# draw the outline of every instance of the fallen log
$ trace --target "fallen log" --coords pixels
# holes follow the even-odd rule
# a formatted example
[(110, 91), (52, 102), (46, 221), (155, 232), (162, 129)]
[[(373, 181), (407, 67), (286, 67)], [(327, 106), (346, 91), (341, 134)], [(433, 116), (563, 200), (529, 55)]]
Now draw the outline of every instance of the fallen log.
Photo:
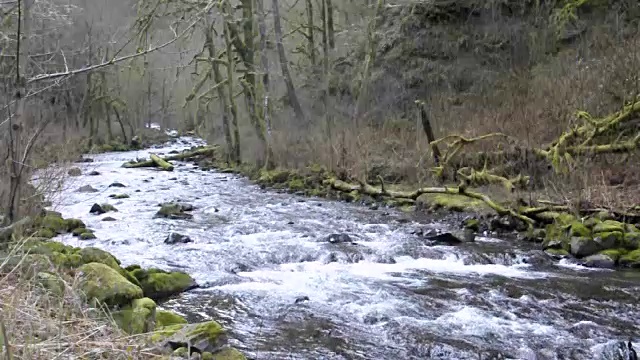
[(174, 168), (172, 164), (164, 160), (158, 156), (154, 154), (151, 154), (150, 157), (154, 164), (166, 171), (173, 171)]
[[(216, 145), (196, 149), (191, 151), (184, 151), (180, 153), (161, 158), (160, 159), (166, 162), (171, 161), (181, 161), (201, 156), (213, 156), (218, 149), (220, 147)], [(125, 168), (132, 168), (155, 167), (159, 165), (151, 159), (146, 161), (134, 162), (131, 161), (121, 165)]]

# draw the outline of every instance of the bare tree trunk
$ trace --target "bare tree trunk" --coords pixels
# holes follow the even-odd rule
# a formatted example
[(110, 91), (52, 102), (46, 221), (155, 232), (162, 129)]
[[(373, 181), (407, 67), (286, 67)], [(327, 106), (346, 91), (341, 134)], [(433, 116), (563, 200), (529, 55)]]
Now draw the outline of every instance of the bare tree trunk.
[(306, 118), (299, 102), (288, 67), (288, 63), (283, 43), (283, 39), (278, 0), (273, 0), (272, 5), (273, 3), (274, 28), (275, 32), (277, 49), (278, 51), (282, 74), (286, 85), (289, 103), (293, 110), (298, 121), (306, 122)]
[(368, 92), (372, 68), (375, 61), (375, 57), (377, 45), (377, 37), (375, 32), (377, 28), (377, 19), (384, 0), (378, 0), (376, 6), (372, 19), (370, 20), (368, 32), (368, 47), (363, 71), (362, 82), (361, 82), (355, 109), (352, 118), (357, 128), (359, 125), (359, 119), (362, 109), (368, 100)]
[(229, 109), (232, 116), (232, 123), (235, 141), (234, 148), (234, 159), (236, 163), (241, 163), (240, 142), (237, 108), (235, 101), (233, 92), (234, 64), (234, 59), (232, 49), (232, 41), (229, 32), (230, 32), (228, 22), (224, 21), (224, 36), (226, 44), (227, 62), (227, 80), (229, 100)]
[(420, 101), (415, 102), (419, 109), (420, 113), (420, 119), (422, 124), (423, 130), (432, 149), (432, 153), (434, 158), (435, 165), (439, 166), (440, 162), (441, 154), (437, 144), (432, 144), (436, 139), (434, 135), (428, 115), (426, 111), (424, 102)]
[(334, 23), (333, 16), (333, 9), (332, 0), (323, 0), (326, 2), (327, 24), (327, 32), (329, 45), (331, 49), (335, 49)]
[(234, 161), (232, 162), (237, 162), (234, 145), (230, 130), (229, 121), (229, 115), (231, 112), (228, 102), (227, 96), (224, 90), (222, 77), (217, 60), (217, 56), (213, 38), (213, 33), (214, 29), (209, 19), (205, 31), (205, 38), (213, 73), (213, 77), (222, 109), (223, 109), (222, 119), (223, 131), (227, 147), (227, 162)]
[(307, 24), (308, 32), (307, 36), (308, 42), (308, 50), (309, 56), (311, 63), (311, 67), (314, 68), (316, 63), (315, 50), (314, 28), (313, 9), (313, 5), (312, 0), (306, 0), (307, 20)]
[(262, 112), (266, 126), (267, 144), (267, 157), (264, 165), (268, 168), (272, 168), (273, 166), (272, 135), (271, 127), (270, 98), (269, 60), (267, 54), (267, 39), (265, 19), (265, 13), (263, 0), (256, 0), (258, 8), (258, 24), (260, 37), (259, 50), (261, 57), (261, 62), (263, 74), (262, 76), (263, 94), (263, 108)]

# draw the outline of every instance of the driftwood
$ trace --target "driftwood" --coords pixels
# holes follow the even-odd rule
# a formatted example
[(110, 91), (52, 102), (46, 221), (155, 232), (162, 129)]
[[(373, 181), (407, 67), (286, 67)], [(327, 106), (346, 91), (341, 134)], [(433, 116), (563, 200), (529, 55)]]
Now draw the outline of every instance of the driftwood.
[(14, 223), (2, 228), (0, 228), (0, 241), (4, 241), (9, 240), (15, 231), (20, 228), (24, 226), (28, 226), (32, 221), (31, 217), (26, 217)]
[(153, 156), (164, 162), (170, 165), (172, 165), (167, 162), (170, 161), (181, 160), (182, 161), (197, 157), (205, 156), (209, 157), (214, 155), (219, 148), (219, 146), (211, 146), (200, 148), (190, 151), (185, 151), (181, 153), (172, 155), (166, 157), (160, 158), (155, 155), (151, 155), (151, 160), (136, 162), (128, 162), (122, 165), (123, 167), (128, 168), (133, 168), (154, 167), (161, 166), (153, 160)]
[(164, 160), (158, 156), (154, 154), (150, 154), (150, 158), (153, 163), (157, 166), (161, 168), (166, 171), (173, 171), (174, 168), (172, 164)]

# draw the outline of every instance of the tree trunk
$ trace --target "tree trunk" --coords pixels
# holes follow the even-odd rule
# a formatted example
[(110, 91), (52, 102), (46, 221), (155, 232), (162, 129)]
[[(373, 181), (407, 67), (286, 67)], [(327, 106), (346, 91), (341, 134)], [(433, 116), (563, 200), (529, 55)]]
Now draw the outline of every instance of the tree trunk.
[(316, 63), (315, 52), (314, 26), (313, 13), (313, 5), (312, 0), (306, 0), (307, 20), (307, 24), (308, 32), (307, 36), (308, 44), (308, 54), (311, 63), (311, 67), (314, 68)]
[(428, 115), (425, 108), (425, 104), (421, 101), (415, 101), (418, 107), (420, 112), (420, 118), (424, 132), (431, 147), (434, 160), (436, 166), (439, 166), (440, 162), (441, 154), (437, 144), (432, 144), (436, 139), (434, 135)]
[(265, 164), (268, 168), (272, 168), (273, 163), (272, 138), (271, 128), (270, 97), (269, 61), (267, 54), (267, 39), (265, 19), (265, 13), (263, 0), (256, 0), (258, 8), (258, 24), (260, 37), (259, 50), (261, 57), (261, 62), (263, 74), (262, 78), (263, 92), (263, 107), (262, 112), (266, 127), (267, 143), (267, 156)]
[(223, 110), (222, 119), (223, 131), (227, 147), (227, 162), (231, 161), (236, 162), (239, 160), (235, 158), (234, 146), (229, 124), (229, 115), (231, 111), (228, 104), (228, 100), (222, 85), (223, 80), (222, 77), (217, 60), (217, 56), (213, 38), (213, 26), (207, 18), (208, 23), (205, 32), (205, 38), (206, 44), (209, 54), (209, 58), (211, 62), (213, 77), (217, 91), (220, 104)]
[(283, 43), (283, 39), (278, 0), (273, 0), (272, 5), (273, 3), (274, 28), (275, 32), (277, 49), (278, 51), (282, 74), (286, 85), (289, 103), (293, 110), (298, 121), (306, 122), (306, 118), (299, 102), (288, 67), (288, 63)]
[(232, 118), (232, 123), (235, 141), (234, 148), (234, 155), (233, 157), (236, 163), (241, 163), (240, 143), (240, 139), (238, 121), (237, 107), (235, 102), (233, 90), (234, 86), (234, 60), (232, 50), (232, 41), (229, 32), (229, 25), (226, 20), (224, 23), (224, 36), (226, 44), (227, 64), (227, 79), (229, 102), (229, 108)]
[(333, 9), (332, 0), (324, 0), (326, 1), (327, 23), (327, 32), (329, 45), (331, 49), (335, 49), (334, 23), (333, 16)]

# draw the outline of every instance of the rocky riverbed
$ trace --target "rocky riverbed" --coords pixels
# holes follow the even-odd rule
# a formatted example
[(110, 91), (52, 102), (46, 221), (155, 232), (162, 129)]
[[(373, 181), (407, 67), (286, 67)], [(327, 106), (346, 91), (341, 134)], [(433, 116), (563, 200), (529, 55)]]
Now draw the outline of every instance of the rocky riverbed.
[[(452, 245), (427, 240), (423, 234), (449, 231), (449, 224), (392, 209), (372, 208), (262, 189), (240, 176), (198, 169), (194, 164), (176, 162), (172, 172), (148, 168), (128, 169), (120, 166), (126, 161), (204, 144), (198, 139), (186, 137), (156, 149), (91, 155), (93, 161), (74, 164), (81, 170), (65, 182), (63, 190), (51, 198), (53, 208), (65, 217), (81, 219), (94, 236), (61, 235), (54, 239), (77, 247), (96, 247), (109, 251), (126, 266), (131, 264), (187, 272), (201, 287), (165, 301), (160, 306), (184, 314), (190, 321), (217, 320), (229, 330), (232, 344), (254, 359), (626, 359), (627, 341), (640, 336), (638, 302), (640, 295), (640, 272), (590, 269), (547, 256), (537, 245), (479, 236), (475, 242)], [(178, 204), (181, 216), (158, 215), (162, 203)]]

